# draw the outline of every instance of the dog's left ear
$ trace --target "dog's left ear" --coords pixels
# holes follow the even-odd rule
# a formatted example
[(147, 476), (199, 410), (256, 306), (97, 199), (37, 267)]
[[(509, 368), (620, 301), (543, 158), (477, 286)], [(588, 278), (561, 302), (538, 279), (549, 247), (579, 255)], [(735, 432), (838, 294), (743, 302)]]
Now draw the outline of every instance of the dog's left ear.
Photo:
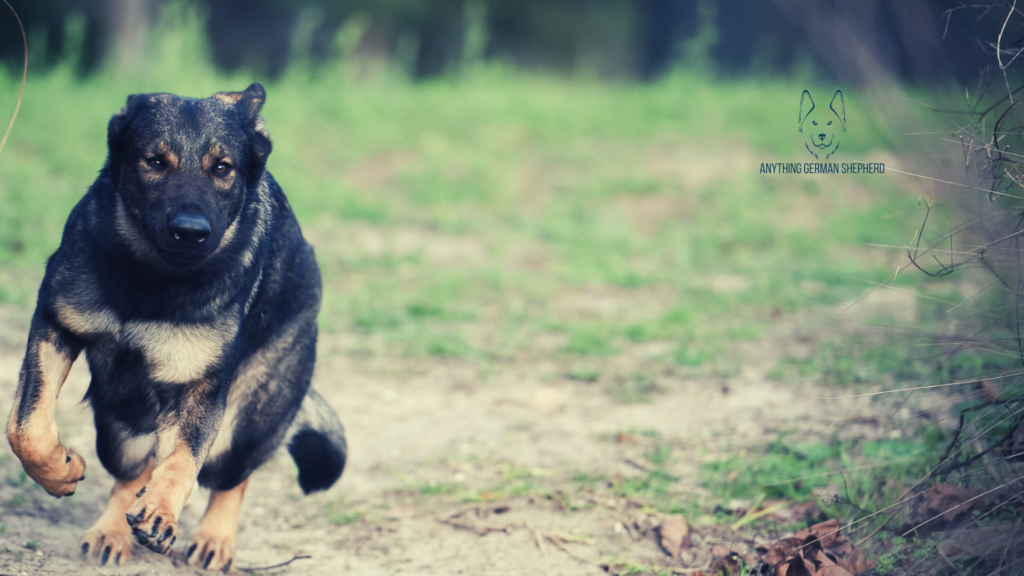
[(844, 98), (841, 90), (836, 90), (830, 105), (831, 110), (833, 111), (840, 120), (842, 128), (845, 131), (846, 118)]
[(271, 142), (262, 117), (259, 114), (266, 100), (266, 91), (260, 83), (253, 83), (243, 92), (222, 92), (214, 94), (213, 98), (234, 106), (240, 114), (247, 129), (252, 131), (251, 148), (253, 159), (259, 168), (263, 167), (272, 149)]
[(805, 89), (801, 95), (798, 123), (800, 126), (800, 131), (802, 131), (802, 124), (806, 118), (814, 108), (814, 103), (810, 93)]
[(240, 112), (243, 119), (248, 125), (258, 132), (263, 132), (266, 136), (263, 119), (259, 114), (266, 100), (266, 91), (260, 83), (253, 83), (243, 92), (222, 92), (214, 94), (213, 98), (234, 106)]

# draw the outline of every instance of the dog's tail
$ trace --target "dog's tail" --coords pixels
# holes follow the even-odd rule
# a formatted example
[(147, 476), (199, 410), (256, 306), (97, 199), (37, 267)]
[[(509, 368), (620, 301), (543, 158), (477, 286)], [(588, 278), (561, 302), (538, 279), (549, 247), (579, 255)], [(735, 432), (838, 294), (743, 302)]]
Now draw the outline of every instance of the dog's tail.
[(288, 431), (286, 439), (287, 447), (299, 470), (298, 482), (305, 494), (330, 488), (341, 476), (346, 462), (347, 454), (347, 446), (343, 428), (335, 413), (319, 394), (310, 388), (305, 397), (293, 423)]

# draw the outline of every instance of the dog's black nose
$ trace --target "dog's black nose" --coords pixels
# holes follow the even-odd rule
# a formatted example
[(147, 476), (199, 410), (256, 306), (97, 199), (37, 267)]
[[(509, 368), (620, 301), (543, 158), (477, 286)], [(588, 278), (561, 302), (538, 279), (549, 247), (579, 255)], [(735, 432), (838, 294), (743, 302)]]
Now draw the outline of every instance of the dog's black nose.
[(819, 134), (819, 138), (820, 140), (824, 140), (826, 138), (826, 134)]
[(205, 242), (211, 236), (211, 225), (208, 219), (202, 216), (183, 214), (175, 217), (171, 222), (169, 226), (169, 230), (175, 242), (182, 247), (190, 247), (199, 245)]

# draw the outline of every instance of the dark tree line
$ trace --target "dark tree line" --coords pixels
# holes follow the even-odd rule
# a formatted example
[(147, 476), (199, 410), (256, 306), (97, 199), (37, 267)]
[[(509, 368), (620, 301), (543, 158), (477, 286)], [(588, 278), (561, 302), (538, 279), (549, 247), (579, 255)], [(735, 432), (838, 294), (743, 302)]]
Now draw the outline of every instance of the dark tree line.
[[(716, 2), (697, 0), (196, 0), (208, 17), (206, 31), (216, 65), (226, 70), (247, 67), (273, 77), (282, 72), (290, 60), (296, 26), (306, 15), (309, 56), (315, 60), (334, 56), (336, 32), (353, 16), (360, 13), (369, 21), (357, 44), (357, 54), (393, 58), (403, 44), (413, 51), (406, 64), (414, 78), (428, 78), (453, 71), (462, 60), (470, 13), (481, 14), (485, 40), (482, 56), (527, 68), (571, 72), (585, 67), (601, 76), (649, 79), (659, 76), (693, 51), (694, 43), (704, 43), (705, 64), (723, 75), (750, 73), (785, 73), (794, 67), (811, 65), (838, 82), (867, 83), (881, 74), (917, 82), (973, 81), (979, 68), (995, 62), (993, 49), (980, 40), (997, 36), (1003, 20), (995, 11), (978, 19), (976, 11), (956, 10), (961, 4), (953, 0), (859, 0), (723, 0)], [(147, 31), (157, 20), (164, 0), (11, 0), (34, 37), (46, 39), (33, 49), (36, 66), (53, 64), (65, 49), (64, 23), (75, 14), (85, 22), (81, 72), (88, 75), (106, 61), (131, 62), (140, 55)], [(0, 54), (11, 66), (19, 62), (21, 46), (11, 17), (0, 12)], [(1021, 38), (1005, 38), (1004, 47), (1021, 43)]]

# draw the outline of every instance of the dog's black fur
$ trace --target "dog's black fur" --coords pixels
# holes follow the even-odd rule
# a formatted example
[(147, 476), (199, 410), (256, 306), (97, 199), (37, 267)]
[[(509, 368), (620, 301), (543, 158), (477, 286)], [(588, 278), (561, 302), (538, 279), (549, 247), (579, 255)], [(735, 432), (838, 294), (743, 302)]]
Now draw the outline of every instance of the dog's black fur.
[[(313, 250), (305, 241), (285, 195), (265, 167), (272, 146), (259, 113), (266, 96), (263, 87), (255, 83), (244, 92), (220, 93), (208, 99), (188, 99), (169, 94), (133, 95), (108, 126), (109, 157), (99, 176), (69, 216), (60, 247), (48, 261), (33, 321), (18, 393), (7, 434), (30, 475), (57, 497), (72, 493), (85, 464), (53, 436), (51, 403), (73, 361), (84, 349), (93, 378), (87, 394), (95, 415), (98, 455), (105, 468), (120, 481), (135, 478), (155, 459), (153, 478), (127, 516), (141, 542), (160, 552), (168, 550), (176, 535), (157, 531), (174, 524), (178, 512), (193, 482), (222, 492), (238, 486), (284, 442), (298, 465), (301, 488), (306, 492), (327, 489), (340, 477), (347, 457), (344, 436), (336, 415), (309, 386), (314, 366), (321, 281)], [(160, 489), (177, 496), (160, 498)]]

